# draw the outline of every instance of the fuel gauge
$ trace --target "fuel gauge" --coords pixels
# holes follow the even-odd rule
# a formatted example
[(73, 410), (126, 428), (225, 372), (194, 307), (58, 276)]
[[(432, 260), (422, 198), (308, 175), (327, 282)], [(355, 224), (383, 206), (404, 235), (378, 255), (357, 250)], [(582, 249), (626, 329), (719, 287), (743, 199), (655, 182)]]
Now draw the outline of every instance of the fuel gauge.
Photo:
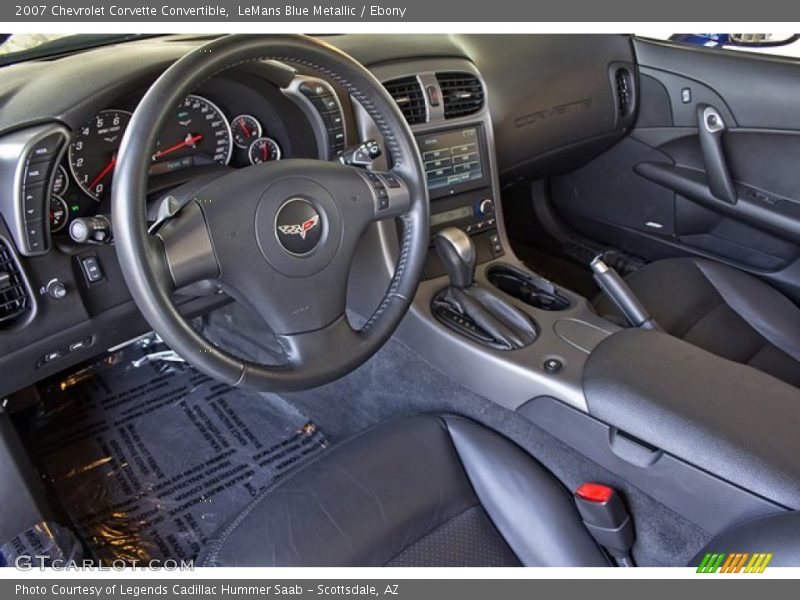
[(251, 115), (244, 114), (236, 117), (231, 121), (231, 126), (234, 142), (239, 147), (245, 149), (249, 148), (253, 141), (262, 136), (262, 127), (259, 121)]
[(276, 141), (268, 137), (260, 137), (252, 142), (248, 151), (249, 161), (254, 165), (269, 161), (275, 161), (281, 159), (281, 150)]
[(60, 196), (67, 190), (69, 183), (69, 179), (63, 166), (59, 165), (56, 170), (51, 190), (53, 194)]
[(64, 229), (69, 219), (69, 210), (67, 204), (59, 195), (51, 194), (50, 198), (49, 215), (51, 233), (57, 233)]

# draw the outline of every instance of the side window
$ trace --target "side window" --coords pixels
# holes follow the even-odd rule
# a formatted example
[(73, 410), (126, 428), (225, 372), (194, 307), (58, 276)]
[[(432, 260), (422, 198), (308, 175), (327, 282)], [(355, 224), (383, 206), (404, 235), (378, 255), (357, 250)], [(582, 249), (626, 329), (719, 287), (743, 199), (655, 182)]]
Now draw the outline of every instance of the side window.
[(731, 50), (800, 59), (800, 34), (786, 33), (733, 33), (729, 34), (719, 33), (644, 33), (637, 35), (638, 37), (676, 42), (693, 46)]

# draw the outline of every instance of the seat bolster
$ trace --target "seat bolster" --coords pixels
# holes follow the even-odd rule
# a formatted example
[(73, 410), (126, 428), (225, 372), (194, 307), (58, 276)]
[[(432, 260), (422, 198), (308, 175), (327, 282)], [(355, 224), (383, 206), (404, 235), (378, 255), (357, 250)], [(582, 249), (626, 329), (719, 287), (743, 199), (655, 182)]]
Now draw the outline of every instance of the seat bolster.
[(607, 559), (583, 525), (571, 496), (552, 474), (514, 443), (481, 425), (461, 417), (447, 416), (444, 418), (457, 453), (479, 500), (494, 525), (524, 566), (609, 566)]
[[(720, 554), (749, 553), (752, 557), (753, 553), (772, 554), (768, 566), (787, 567), (797, 567), (800, 563), (800, 512), (784, 512), (752, 520), (728, 530), (717, 536), (690, 561), (690, 566), (699, 566), (707, 553)], [(749, 559), (745, 560), (744, 567), (749, 563)]]
[(796, 360), (800, 362), (800, 309), (785, 296), (775, 289), (756, 278), (733, 268), (710, 261), (697, 259), (695, 264), (729, 306), (767, 341)]
[(444, 423), (437, 417), (420, 416), (383, 424), (344, 441), (260, 495), (210, 542), (197, 560), (200, 566), (383, 566), (407, 548), (440, 526), (477, 504), (477, 500), (459, 462)]

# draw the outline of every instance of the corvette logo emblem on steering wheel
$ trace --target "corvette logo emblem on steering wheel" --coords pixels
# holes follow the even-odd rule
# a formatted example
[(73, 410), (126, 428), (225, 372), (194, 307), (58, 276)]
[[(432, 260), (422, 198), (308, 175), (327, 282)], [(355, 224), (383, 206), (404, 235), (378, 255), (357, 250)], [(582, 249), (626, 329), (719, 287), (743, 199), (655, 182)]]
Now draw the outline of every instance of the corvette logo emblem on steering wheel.
[(280, 232), (285, 235), (299, 235), (301, 239), (305, 240), (307, 233), (319, 224), (320, 219), (319, 215), (315, 215), (300, 224), (294, 224), (277, 226)]
[(275, 217), (274, 230), (278, 242), (286, 252), (296, 256), (305, 256), (312, 252), (323, 239), (323, 231), (325, 223), (324, 214), (307, 199), (300, 197), (294, 197), (286, 201), (279, 209)]

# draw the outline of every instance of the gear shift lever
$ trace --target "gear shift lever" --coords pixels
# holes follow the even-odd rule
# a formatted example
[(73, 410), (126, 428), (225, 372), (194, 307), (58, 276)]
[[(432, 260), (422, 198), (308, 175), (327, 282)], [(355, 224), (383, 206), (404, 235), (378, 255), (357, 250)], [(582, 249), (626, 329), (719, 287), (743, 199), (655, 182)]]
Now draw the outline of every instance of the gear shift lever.
[(463, 231), (454, 227), (448, 227), (438, 232), (435, 237), (436, 250), (449, 275), (450, 285), (435, 296), (433, 301), (434, 313), (444, 324), (466, 336), (498, 349), (509, 350), (526, 346), (533, 342), (537, 336), (536, 327), (528, 316), (499, 296), (475, 282), (476, 252), (472, 239)]
[(435, 246), (439, 257), (449, 275), (451, 286), (462, 289), (469, 287), (474, 284), (476, 259), (475, 247), (470, 237), (460, 229), (453, 227), (448, 227), (438, 232), (435, 237)]

